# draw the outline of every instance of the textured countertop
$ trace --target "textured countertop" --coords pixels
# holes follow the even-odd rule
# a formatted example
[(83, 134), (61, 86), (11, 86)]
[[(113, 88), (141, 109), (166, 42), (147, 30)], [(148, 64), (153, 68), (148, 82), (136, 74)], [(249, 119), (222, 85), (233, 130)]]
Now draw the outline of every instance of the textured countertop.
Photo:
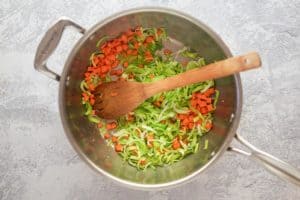
[[(205, 0), (207, 1), (183, 0), (107, 1), (92, 0), (64, 1), (59, 0), (47, 1), (35, 0), (17, 1), (1, 0), (0, 5), (0, 169), (0, 199), (123, 199), (179, 199), (228, 199), (241, 200), (256, 199), (273, 200), (278, 199), (293, 200), (300, 199), (300, 190), (293, 185), (285, 182), (267, 172), (264, 168), (245, 157), (228, 152), (210, 168), (199, 176), (195, 181), (173, 189), (155, 192), (136, 191), (119, 186), (93, 171), (78, 157), (65, 136), (61, 123), (58, 110), (58, 83), (33, 70), (33, 60), (36, 48), (42, 36), (53, 21), (63, 15), (70, 17), (83, 26), (87, 28), (108, 16), (124, 9), (140, 6), (163, 6), (177, 9), (188, 13), (206, 23), (219, 34), (234, 54), (244, 53), (250, 50), (256, 50), (260, 52), (263, 62), (262, 69), (241, 74), (244, 91), (244, 103), (242, 117), (238, 131), (248, 140), (258, 147), (300, 168), (300, 16), (300, 0), (284, 0), (262, 1), (258, 0), (228, 1)], [(68, 29), (59, 47), (48, 63), (59, 73), (71, 47), (81, 35)], [(235, 141), (232, 146), (239, 146)]]

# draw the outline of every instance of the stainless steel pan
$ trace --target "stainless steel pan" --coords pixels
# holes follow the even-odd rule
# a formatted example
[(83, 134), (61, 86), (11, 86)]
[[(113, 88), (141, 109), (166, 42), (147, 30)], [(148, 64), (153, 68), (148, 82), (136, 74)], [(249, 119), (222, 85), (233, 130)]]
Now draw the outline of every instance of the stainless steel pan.
[[(108, 147), (95, 128), (83, 115), (83, 108), (81, 104), (81, 94), (79, 85), (85, 71), (90, 54), (96, 50), (95, 45), (98, 39), (106, 35), (117, 35), (122, 32), (138, 25), (146, 27), (166, 27), (170, 36), (173, 40), (175, 45), (184, 44), (198, 51), (207, 61), (211, 62), (232, 56), (231, 52), (218, 35), (207, 26), (196, 19), (180, 12), (163, 8), (137, 8), (139, 9), (128, 10), (114, 15), (98, 23), (90, 29), (86, 30), (72, 20), (65, 18), (59, 19), (46, 33), (38, 47), (35, 59), (35, 69), (43, 73), (52, 79), (59, 81), (59, 105), (61, 120), (67, 136), (76, 151), (87, 164), (100, 173), (126, 186), (143, 189), (161, 189), (177, 185), (191, 180), (211, 165), (228, 150), (247, 156), (260, 163), (269, 171), (288, 181), (300, 185), (300, 174), (297, 169), (282, 161), (256, 148), (236, 133), (242, 110), (242, 87), (239, 74), (216, 80), (216, 86), (220, 93), (220, 99), (215, 112), (214, 129), (200, 141), (200, 147), (205, 138), (209, 140), (209, 148), (190, 156), (175, 164), (153, 170), (139, 171), (122, 161), (112, 148)], [(68, 27), (73, 27), (83, 35), (74, 47), (67, 60), (61, 75), (56, 74), (47, 67), (47, 60), (58, 45), (63, 32)], [(233, 137), (250, 150), (247, 152), (230, 146)]]

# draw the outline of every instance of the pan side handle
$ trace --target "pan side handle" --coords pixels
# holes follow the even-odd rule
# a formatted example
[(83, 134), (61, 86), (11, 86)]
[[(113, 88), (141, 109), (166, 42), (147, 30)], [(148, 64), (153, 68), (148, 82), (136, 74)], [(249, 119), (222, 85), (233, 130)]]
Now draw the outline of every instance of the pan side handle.
[(250, 150), (250, 152), (247, 152), (237, 148), (233, 147), (229, 147), (229, 149), (228, 150), (244, 155), (248, 156), (260, 164), (264, 166), (267, 170), (276, 175), (282, 179), (295, 184), (295, 185), (300, 186), (300, 170), (283, 161), (259, 149), (251, 144), (238, 134), (236, 134), (235, 137), (239, 142)]
[(72, 21), (72, 20), (65, 17), (61, 17), (57, 22), (52, 25), (45, 34), (40, 42), (35, 55), (34, 66), (35, 69), (40, 72), (44, 74), (48, 77), (55, 80), (59, 81), (60, 79), (60, 75), (59, 75), (48, 68), (47, 63), (48, 58), (50, 57), (57, 47), (61, 39), (63, 33), (67, 26), (68, 27), (72, 27), (76, 29), (76, 30), (84, 35), (85, 29), (76, 23)]

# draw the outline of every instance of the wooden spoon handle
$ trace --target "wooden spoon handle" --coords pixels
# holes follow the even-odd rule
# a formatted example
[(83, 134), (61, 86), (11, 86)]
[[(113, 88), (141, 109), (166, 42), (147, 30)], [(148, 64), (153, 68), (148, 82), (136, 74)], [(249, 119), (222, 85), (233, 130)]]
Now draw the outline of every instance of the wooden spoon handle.
[(243, 55), (230, 58), (207, 65), (203, 67), (190, 70), (175, 76), (170, 77), (163, 80), (159, 81), (149, 84), (145, 84), (145, 92), (147, 97), (153, 96), (155, 94), (166, 91), (181, 87), (203, 81), (208, 80), (215, 79), (231, 75), (235, 73), (252, 69), (257, 68), (261, 66), (261, 61), (258, 53), (254, 52), (250, 52), (250, 53)]

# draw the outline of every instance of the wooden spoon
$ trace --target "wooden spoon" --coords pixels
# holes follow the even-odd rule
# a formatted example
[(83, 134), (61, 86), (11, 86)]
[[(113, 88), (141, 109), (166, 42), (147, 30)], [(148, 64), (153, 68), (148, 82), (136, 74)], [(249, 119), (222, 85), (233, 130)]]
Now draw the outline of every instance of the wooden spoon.
[(261, 60), (257, 52), (252, 52), (247, 54), (230, 58), (207, 65), (200, 68), (193, 69), (177, 75), (158, 81), (151, 83), (143, 83), (128, 81), (117, 81), (105, 83), (102, 84), (97, 87), (94, 94), (96, 99), (94, 106), (97, 115), (106, 119), (114, 119), (128, 113), (134, 109), (148, 98), (156, 94), (195, 83), (227, 76), (239, 72), (260, 67), (261, 65)]

